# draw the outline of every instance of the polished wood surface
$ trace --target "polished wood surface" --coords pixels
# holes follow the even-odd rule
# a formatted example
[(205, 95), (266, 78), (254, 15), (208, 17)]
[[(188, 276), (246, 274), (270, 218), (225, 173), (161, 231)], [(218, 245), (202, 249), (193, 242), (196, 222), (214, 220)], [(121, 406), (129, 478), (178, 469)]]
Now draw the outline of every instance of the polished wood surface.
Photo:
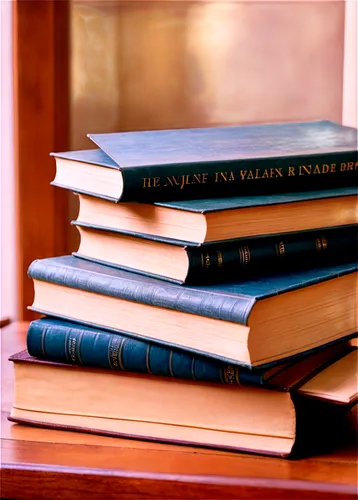
[(9, 325), (1, 330), (2, 362), (2, 446), (1, 454), (2, 468), (2, 497), (38, 499), (61, 498), (67, 499), (130, 498), (289, 498), (312, 499), (357, 498), (357, 452), (356, 439), (351, 439), (333, 453), (296, 461), (170, 445), (35, 428), (10, 423), (7, 418), (11, 408), (13, 395), (13, 366), (7, 359), (9, 355), (24, 349), (27, 323)]

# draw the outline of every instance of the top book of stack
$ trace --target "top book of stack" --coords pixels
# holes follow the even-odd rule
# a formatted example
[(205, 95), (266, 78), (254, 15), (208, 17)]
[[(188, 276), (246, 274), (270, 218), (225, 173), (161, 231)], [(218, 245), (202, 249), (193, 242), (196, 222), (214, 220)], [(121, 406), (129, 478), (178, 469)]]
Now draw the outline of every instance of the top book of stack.
[(358, 164), (357, 151), (357, 130), (328, 121), (276, 124), (133, 132), (88, 135), (101, 149), (57, 153), (53, 153), (56, 159), (57, 170), (53, 185), (117, 202), (128, 201), (148, 202), (152, 201), (256, 195), (330, 189), (357, 185)]

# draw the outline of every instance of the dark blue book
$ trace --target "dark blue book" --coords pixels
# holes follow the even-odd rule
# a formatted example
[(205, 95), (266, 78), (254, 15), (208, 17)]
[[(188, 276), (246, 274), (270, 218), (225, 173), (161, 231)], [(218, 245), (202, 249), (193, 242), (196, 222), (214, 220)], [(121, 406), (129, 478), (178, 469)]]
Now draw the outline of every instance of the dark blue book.
[[(254, 371), (246, 368), (228, 364), (202, 356), (198, 356), (186, 351), (171, 348), (143, 340), (132, 338), (120, 333), (110, 333), (98, 328), (94, 328), (67, 321), (50, 318), (45, 318), (31, 322), (27, 335), (27, 349), (30, 355), (48, 361), (81, 365), (91, 367), (132, 372), (183, 379), (226, 384), (249, 385), (264, 385), (269, 378), (281, 371), (282, 367)], [(339, 345), (334, 350), (340, 353)]]
[(263, 237), (245, 238), (219, 243), (210, 243), (199, 245), (187, 244), (178, 240), (170, 240), (150, 235), (129, 235), (110, 230), (105, 230), (77, 222), (77, 227), (80, 233), (80, 247), (74, 255), (82, 258), (182, 284), (208, 284), (218, 282), (247, 279), (251, 277), (271, 274), (356, 261), (358, 253), (357, 225), (353, 225)]
[(114, 201), (149, 201), (251, 195), (293, 191), (317, 190), (357, 184), (357, 130), (328, 121), (276, 124), (153, 131), (129, 132), (106, 134), (89, 134), (90, 138), (101, 148), (102, 152), (81, 152), (55, 153), (58, 170), (54, 184), (81, 192), (104, 197)]
[(69, 256), (34, 261), (29, 268), (29, 275), (35, 282), (35, 297), (32, 309), (45, 314), (68, 319), (141, 338), (203, 354), (231, 363), (253, 366), (260, 366), (307, 351), (352, 335), (356, 332), (357, 302), (357, 267), (355, 263), (327, 267), (224, 284), (190, 287), (173, 284)]
[(351, 349), (348, 341), (337, 342), (329, 347), (317, 349), (296, 359), (264, 369), (251, 370), (247, 368), (221, 362), (207, 357), (195, 355), (189, 352), (129, 337), (120, 333), (111, 333), (98, 328), (94, 328), (67, 321), (47, 317), (31, 322), (27, 334), (27, 350), (31, 356), (47, 361), (105, 369), (146, 374), (150, 375), (211, 383), (242, 385), (263, 386), (270, 388), (283, 387), (287, 389), (310, 376), (319, 368), (324, 367)]

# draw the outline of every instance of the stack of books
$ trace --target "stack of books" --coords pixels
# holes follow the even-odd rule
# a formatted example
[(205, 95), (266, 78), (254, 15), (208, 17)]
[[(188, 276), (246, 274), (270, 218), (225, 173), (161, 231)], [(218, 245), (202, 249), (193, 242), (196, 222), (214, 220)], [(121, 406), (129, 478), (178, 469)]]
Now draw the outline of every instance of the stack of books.
[(304, 445), (327, 437), (357, 400), (357, 346), (352, 340), (357, 334), (357, 130), (326, 121), (320, 122), (90, 135), (100, 149), (54, 154), (57, 167), (54, 185), (74, 191), (79, 196), (80, 208), (76, 224), (82, 239), (75, 255), (33, 261), (28, 272), (34, 283), (35, 297), (31, 309), (46, 316), (30, 324), (27, 337), (27, 350), (11, 357), (15, 367), (15, 399), (10, 419), (24, 424), (285, 456)]

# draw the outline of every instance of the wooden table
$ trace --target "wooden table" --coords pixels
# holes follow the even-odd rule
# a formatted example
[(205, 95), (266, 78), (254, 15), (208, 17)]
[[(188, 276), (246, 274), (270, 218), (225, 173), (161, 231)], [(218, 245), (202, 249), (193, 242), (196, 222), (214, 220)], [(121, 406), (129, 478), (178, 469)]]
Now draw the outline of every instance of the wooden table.
[(357, 499), (357, 444), (355, 435), (333, 453), (297, 461), (153, 443), (68, 432), (39, 429), (10, 423), (7, 419), (12, 403), (13, 385), (12, 364), (7, 361), (8, 355), (24, 349), (27, 324), (18, 324), (5, 327), (1, 332), (2, 358), (2, 457), (1, 498), (49, 499), (53, 498), (76, 499), (148, 498), (159, 499), (221, 498), (300, 499)]

